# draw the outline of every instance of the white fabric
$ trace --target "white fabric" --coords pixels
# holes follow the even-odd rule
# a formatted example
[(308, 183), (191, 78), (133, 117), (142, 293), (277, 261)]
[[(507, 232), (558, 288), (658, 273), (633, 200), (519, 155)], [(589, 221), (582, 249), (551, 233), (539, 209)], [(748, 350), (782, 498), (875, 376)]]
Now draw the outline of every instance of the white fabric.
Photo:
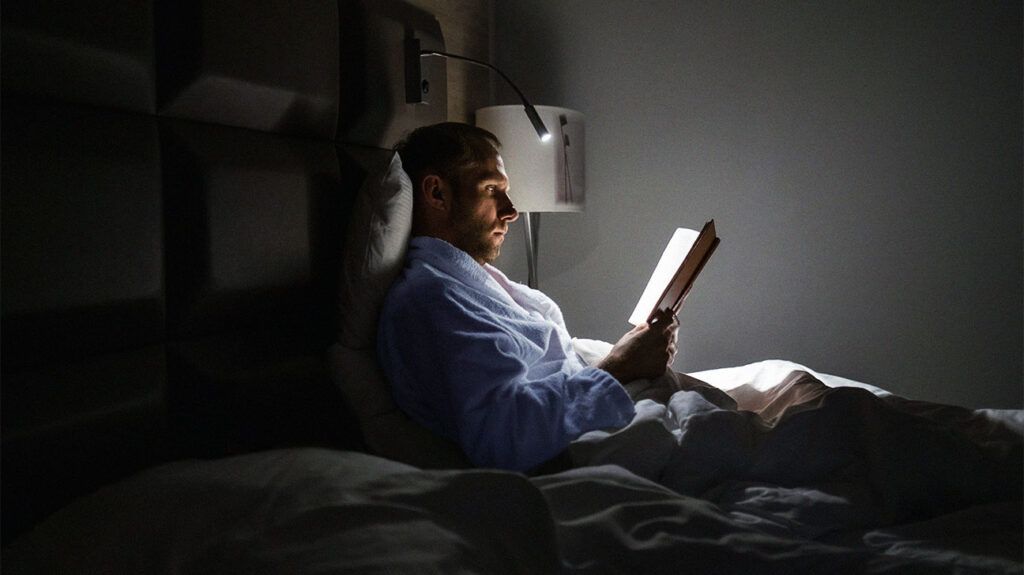
[(613, 344), (599, 340), (588, 339), (584, 338), (572, 338), (572, 344), (576, 352), (585, 364), (593, 366), (598, 364), (611, 351)]
[[(77, 501), (4, 550), (3, 571), (10, 574), (60, 573), (64, 574), (139, 573), (186, 575), (196, 573), (274, 573), (300, 575), (318, 573), (582, 573), (875, 573), (1021, 573), (1020, 484), (979, 504), (934, 496), (916, 519), (904, 520), (878, 510), (902, 505), (841, 475), (835, 483), (788, 486), (731, 478), (696, 497), (681, 494), (615, 466), (590, 467), (528, 479), (517, 473), (494, 471), (424, 471), (371, 456), (316, 449), (265, 452), (216, 461), (182, 461), (150, 470)], [(911, 458), (932, 452), (941, 443), (927, 442), (899, 452)], [(1005, 434), (990, 430), (975, 438), (987, 442), (1006, 442)], [(966, 461), (964, 454), (938, 451), (952, 466)], [(927, 479), (908, 466), (911, 482), (927, 484)], [(727, 447), (708, 438), (710, 447)], [(880, 445), (889, 438), (868, 440)]]
[(334, 344), (329, 351), (329, 360), (335, 380), (357, 420), (365, 444), (372, 453), (397, 461), (423, 468), (466, 468), (472, 465), (456, 445), (427, 430), (413, 421), (396, 406), (379, 367), (375, 350), (350, 349), (340, 344)]
[(999, 413), (904, 400), (874, 386), (828, 376), (834, 387), (823, 386), (811, 376), (790, 384), (788, 396), (781, 380), (790, 378), (792, 362), (770, 361), (693, 375), (708, 376), (721, 388), (733, 390), (733, 397), (762, 398), (765, 411), (758, 413), (719, 408), (698, 390), (676, 392), (665, 406), (648, 400), (637, 402), (637, 415), (629, 425), (617, 431), (594, 431), (583, 435), (569, 447), (576, 466), (616, 464), (682, 494), (705, 497), (713, 489), (716, 503), (741, 513), (769, 529), (812, 538), (849, 524), (876, 524), (974, 502), (982, 504), (995, 493), (1009, 493), (1019, 498), (1019, 460), (1015, 469), (1012, 457), (1020, 457), (1020, 435), (1014, 424), (1021, 412)]
[(219, 573), (292, 575), (336, 573), (552, 573), (558, 566), (552, 523), (543, 496), (521, 475), (485, 471), (427, 472), (368, 455), (313, 449), (265, 452), (215, 461), (182, 461), (150, 470), (72, 504), (4, 553), (3, 573), (118, 574), (200, 574)]
[(339, 338), (341, 344), (354, 349), (373, 349), (376, 341), (377, 320), (381, 305), (389, 287), (401, 269), (412, 227), (413, 195), (411, 181), (403, 169), (400, 156), (395, 152), (381, 173), (368, 174), (356, 198), (347, 233), (341, 278), (339, 298), (341, 312)]
[(368, 175), (356, 198), (348, 230), (343, 259), (339, 297), (340, 313), (339, 340), (329, 351), (328, 360), (334, 381), (355, 416), (367, 447), (375, 453), (396, 460), (428, 468), (463, 468), (470, 465), (457, 447), (427, 431), (410, 420), (396, 406), (378, 365), (376, 347), (378, 318), (384, 297), (403, 264), (411, 231), (413, 194), (411, 181), (403, 169), (400, 156), (395, 152), (380, 170)]
[(458, 444), (476, 465), (526, 471), (556, 456), (574, 439), (588, 430), (626, 425), (633, 414), (633, 403), (623, 387), (606, 371), (584, 365), (576, 355), (558, 306), (541, 292), (511, 281), (490, 265), (481, 265), (465, 252), (435, 237), (416, 237), (411, 240), (407, 266), (390, 290), (380, 317), (379, 358), (397, 404), (416, 421)]
[(741, 366), (715, 369), (690, 373), (691, 376), (725, 391), (746, 385), (762, 392), (772, 387), (788, 374), (794, 371), (806, 371), (830, 387), (855, 387), (867, 390), (881, 397), (891, 395), (891, 393), (876, 386), (829, 374), (818, 372), (804, 365), (784, 360), (765, 360)]
[[(804, 365), (785, 360), (764, 360), (745, 365), (707, 370), (689, 373), (689, 376), (709, 384), (721, 390), (726, 391), (745, 385), (760, 391), (764, 391), (772, 387), (793, 371), (806, 371), (830, 387), (855, 387), (868, 390), (881, 397), (892, 395), (888, 391), (873, 385), (825, 373), (818, 372)], [(577, 353), (587, 365), (595, 365), (611, 352), (613, 344), (605, 341), (581, 338), (573, 338), (572, 343)], [(1015, 422), (1016, 427), (1024, 432), (1024, 422)]]

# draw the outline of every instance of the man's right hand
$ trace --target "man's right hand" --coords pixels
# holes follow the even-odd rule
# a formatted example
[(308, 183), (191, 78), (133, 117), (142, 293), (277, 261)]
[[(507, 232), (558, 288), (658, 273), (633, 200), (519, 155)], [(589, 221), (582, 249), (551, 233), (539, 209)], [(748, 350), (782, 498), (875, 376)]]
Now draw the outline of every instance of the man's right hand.
[(676, 350), (676, 336), (679, 324), (675, 315), (669, 308), (658, 312), (649, 324), (643, 324), (627, 332), (613, 347), (607, 356), (595, 366), (608, 372), (622, 384), (639, 379), (653, 379), (662, 375), (674, 359)]

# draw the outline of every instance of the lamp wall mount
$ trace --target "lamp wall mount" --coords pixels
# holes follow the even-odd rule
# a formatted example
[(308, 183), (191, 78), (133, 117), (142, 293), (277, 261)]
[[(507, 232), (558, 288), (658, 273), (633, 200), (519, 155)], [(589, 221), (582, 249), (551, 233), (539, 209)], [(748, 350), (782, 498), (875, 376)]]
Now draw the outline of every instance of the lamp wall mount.
[(432, 51), (421, 50), (421, 40), (409, 34), (405, 39), (404, 47), (405, 81), (406, 102), (410, 104), (429, 104), (430, 86), (429, 80), (423, 77), (420, 58)]
[(548, 142), (551, 138), (550, 134), (533, 105), (527, 99), (520, 89), (501, 70), (486, 62), (455, 54), (434, 50), (421, 49), (420, 40), (410, 35), (405, 38), (404, 52), (405, 64), (405, 82), (406, 102), (412, 104), (424, 104), (429, 103), (430, 86), (428, 81), (423, 79), (421, 57), (439, 57), (459, 60), (490, 69), (499, 75), (514, 91), (522, 102), (524, 110), (541, 141)]

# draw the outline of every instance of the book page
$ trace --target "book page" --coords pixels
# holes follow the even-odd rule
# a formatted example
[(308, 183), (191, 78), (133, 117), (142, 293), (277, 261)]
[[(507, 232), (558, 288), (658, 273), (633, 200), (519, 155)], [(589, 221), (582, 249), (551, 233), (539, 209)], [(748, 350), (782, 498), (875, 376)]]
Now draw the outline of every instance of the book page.
[(676, 229), (664, 251), (649, 281), (629, 319), (629, 323), (638, 326), (646, 322), (650, 313), (669, 284), (699, 235), (699, 231), (683, 228)]

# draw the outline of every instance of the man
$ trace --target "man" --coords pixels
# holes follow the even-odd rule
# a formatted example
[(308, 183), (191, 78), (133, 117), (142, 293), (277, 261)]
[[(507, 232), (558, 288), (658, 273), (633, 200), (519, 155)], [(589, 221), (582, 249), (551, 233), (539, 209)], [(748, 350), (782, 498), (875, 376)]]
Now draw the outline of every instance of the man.
[(519, 217), (513, 203), (514, 195), (493, 134), (466, 124), (444, 123), (415, 130), (396, 147), (414, 187), (413, 229), (406, 266), (386, 297), (380, 320), (378, 352), (398, 406), (417, 422), (458, 444), (476, 465), (526, 471), (556, 456), (574, 439), (593, 429), (624, 426), (634, 415), (634, 402), (623, 385), (632, 380), (661, 377), (674, 357), (678, 323), (670, 311), (659, 314), (651, 324), (628, 331), (599, 364), (587, 367), (575, 353), (558, 306), (542, 293), (509, 280), (491, 264), (499, 254), (510, 224)]

